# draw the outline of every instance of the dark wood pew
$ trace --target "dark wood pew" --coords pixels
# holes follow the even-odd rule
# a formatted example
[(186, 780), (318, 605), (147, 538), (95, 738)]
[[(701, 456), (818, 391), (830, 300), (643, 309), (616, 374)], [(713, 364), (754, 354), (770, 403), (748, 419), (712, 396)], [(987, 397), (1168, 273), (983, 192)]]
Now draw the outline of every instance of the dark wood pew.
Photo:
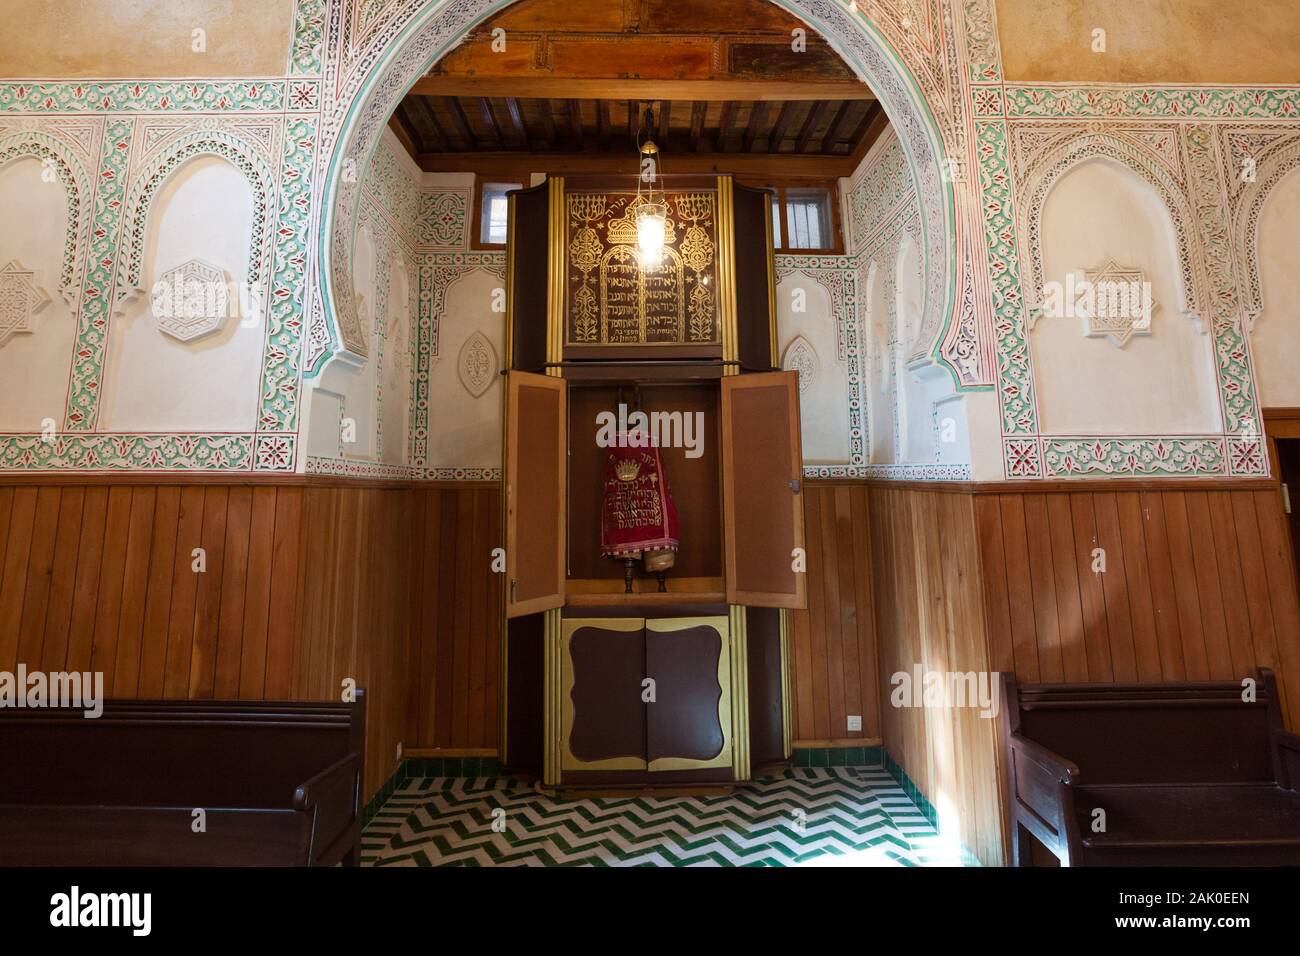
[[(1067, 866), (1174, 865), (1300, 865), (1300, 737), (1285, 731), (1273, 671), (1261, 668), (1256, 678), (1256, 700), (1244, 703), (1241, 682), (1137, 684), (1017, 684), (1014, 675), (1003, 673), (1005, 757), (1014, 865), (1031, 865), (1031, 835)], [(1104, 811), (1104, 830), (1097, 829), (1098, 810)]]
[[(251, 701), (106, 701), (102, 716), (88, 720), (80, 710), (0, 708), (0, 866), (326, 865), (359, 863), (365, 707), (361, 690), (355, 703)], [(206, 814), (206, 832), (195, 832), (196, 809)]]

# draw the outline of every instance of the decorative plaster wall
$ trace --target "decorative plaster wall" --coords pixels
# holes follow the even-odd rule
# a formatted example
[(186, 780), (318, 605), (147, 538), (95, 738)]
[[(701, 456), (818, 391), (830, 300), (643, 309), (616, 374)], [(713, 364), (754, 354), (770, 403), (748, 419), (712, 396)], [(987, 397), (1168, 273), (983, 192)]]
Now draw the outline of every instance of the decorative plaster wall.
[(1258, 227), (1259, 238), (1262, 308), (1254, 323), (1251, 337), (1262, 404), (1267, 407), (1300, 407), (1300, 271), (1297, 267), (1296, 253), (1300, 248), (1300, 169), (1290, 171), (1275, 187), (1263, 208)]
[[(1263, 475), (1269, 469), (1260, 439), (1252, 320), (1267, 336), (1269, 272), (1289, 251), (1270, 248), (1275, 184), (1297, 155), (1300, 86), (1130, 86), (1006, 81), (994, 0), (886, 0), (854, 8), (832, 0), (774, 0), (829, 37), (878, 92), (900, 136), (894, 154), (873, 182), (855, 176), (848, 192), (849, 256), (785, 261), (782, 268), (819, 271), (840, 287), (845, 305), (844, 397), (849, 438), (846, 464), (819, 466), (828, 474), (1001, 477)], [(355, 300), (342, 296), (338, 315), (326, 314), (322, 284), (351, 282), (317, 260), (326, 248), (349, 260), (373, 145), (411, 73), (504, 0), (296, 0), (292, 38), (275, 75), (224, 77), (216, 66), (166, 80), (126, 77), (121, 58), (140, 44), (106, 44), (80, 68), (96, 77), (0, 82), (0, 167), (23, 155), (48, 161), (67, 198), (64, 253), (47, 290), (70, 301), (73, 337), (59, 366), (41, 370), (42, 382), (66, 381), (56, 439), (43, 442), (29, 414), (14, 418), (0, 438), (0, 468), (25, 470), (194, 468), (283, 471), (308, 465), (299, 443), (301, 394), (355, 316)], [(1200, 433), (1061, 434), (1045, 411), (1026, 310), (1038, 299), (1032, 255), (1048, 184), (1079, 161), (1106, 154), (1150, 182), (1173, 219), (1182, 292), (1208, 330), (1220, 417)], [(198, 155), (222, 156), (240, 170), (256, 198), (249, 255), (266, 290), (253, 422), (232, 434), (209, 430), (199, 418), (129, 433), (117, 430), (108, 404), (119, 322), (139, 287), (135, 267), (159, 194), (171, 173)], [(905, 168), (915, 196), (912, 228), (925, 275), (921, 324), (906, 363), (909, 374), (943, 373), (948, 397), (927, 384), (928, 403), (981, 409), (964, 417), (980, 429), (954, 444), (970, 454), (943, 447), (924, 465), (907, 408), (908, 443), (898, 442), (887, 457), (868, 427), (878, 416), (860, 398), (873, 363), (856, 303), (872, 267), (905, 225), (893, 215)], [(422, 188), (417, 205), (392, 208), (391, 228), (413, 248), (420, 332), (414, 337), (410, 455), (405, 468), (430, 469), (431, 370), (444, 317), (436, 301), (447, 270), (492, 267), (501, 257), (465, 251), (466, 194)], [(28, 64), (60, 62), (38, 32), (7, 34), (27, 47)], [(54, 298), (36, 317), (48, 327), (60, 328)], [(1255, 81), (1275, 81), (1264, 44)], [(141, 59), (136, 75), (160, 76), (166, 64)], [(21, 332), (0, 349), (0, 362), (25, 345)], [(377, 438), (387, 420), (380, 412), (375, 454), (394, 460)], [(1258, 164), (1257, 180), (1241, 179), (1246, 160)], [(367, 335), (355, 356), (370, 359)], [(872, 283), (894, 283), (886, 269)], [(1288, 36), (1290, 19), (1272, 33)]]
[(1178, 256), (1171, 219), (1159, 196), (1140, 176), (1108, 159), (1093, 159), (1074, 167), (1055, 184), (1041, 212), (1041, 253), (1044, 280), (1071, 289), (1071, 274), (1084, 281), (1086, 270), (1112, 259), (1138, 269), (1150, 287), (1155, 310), (1149, 334), (1131, 337), (1119, 348), (1108, 338), (1085, 337), (1084, 318), (1074, 314), (1052, 314), (1036, 319), (1029, 337), (1038, 390), (1041, 427), (1046, 434), (1208, 434), (1216, 429), (1220, 414), (1210, 339), (1198, 318), (1189, 318), (1179, 284)]
[[(201, 155), (177, 170), (160, 190), (151, 209), (142, 257), (143, 295), (131, 297), (114, 317), (108, 337), (101, 412), (102, 427), (120, 432), (172, 431), (251, 432), (255, 430), (263, 332), (259, 315), (244, 313), (240, 292), (250, 276), (250, 235), (254, 227), (255, 199), (244, 174), (223, 159)], [(184, 342), (161, 332), (152, 307), (152, 289), (170, 270), (198, 258), (216, 267), (227, 287), (228, 312), (214, 333)]]
[(44, 304), (39, 310), (35, 299), (22, 309), (21, 331), (17, 331), (17, 315), (0, 314), (0, 418), (0, 431), (40, 432), (47, 417), (61, 424), (66, 387), (66, 367), (76, 329), (73, 315), (59, 288), (67, 232), (69, 195), (60, 182), (47, 182), (46, 167), (38, 157), (25, 157), (0, 166), (0, 204), (6, 223), (25, 223), (24, 229), (0, 228), (0, 271), (11, 265), (34, 274), (30, 280), (25, 280)]

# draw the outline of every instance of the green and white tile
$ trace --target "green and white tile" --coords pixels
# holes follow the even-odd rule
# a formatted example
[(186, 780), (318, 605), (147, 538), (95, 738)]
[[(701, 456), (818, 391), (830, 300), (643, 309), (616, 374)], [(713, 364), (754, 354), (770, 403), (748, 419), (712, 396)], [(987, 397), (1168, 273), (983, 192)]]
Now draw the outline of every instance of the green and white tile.
[(409, 779), (391, 795), (363, 832), (363, 861), (370, 866), (908, 866), (956, 864), (955, 855), (945, 852), (934, 828), (898, 784), (880, 767), (799, 768), (742, 786), (723, 796), (604, 798), (561, 798), (537, 792), (531, 783), (508, 777), (455, 778), (431, 777)]

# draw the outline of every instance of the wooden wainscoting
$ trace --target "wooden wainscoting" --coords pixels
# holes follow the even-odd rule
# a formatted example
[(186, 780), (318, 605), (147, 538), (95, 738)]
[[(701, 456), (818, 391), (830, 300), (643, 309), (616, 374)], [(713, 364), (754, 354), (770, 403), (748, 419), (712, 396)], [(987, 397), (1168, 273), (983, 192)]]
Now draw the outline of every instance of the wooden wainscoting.
[(946, 838), (957, 840), (986, 865), (999, 865), (1004, 861), (1000, 761), (997, 741), (998, 721), (974, 707), (946, 708), (891, 706), (891, 675), (902, 673), (988, 673), (990, 666), (980, 584), (980, 554), (972, 496), (925, 490), (924, 486), (873, 485), (869, 493), (871, 546), (880, 674), (881, 724), (884, 747), (939, 812)]
[[(1300, 617), (1289, 535), (1277, 485), (1256, 482), (1204, 486), (1168, 483), (1123, 490), (1119, 483), (1086, 482), (1073, 489), (976, 495), (975, 506), (983, 560), (985, 601), (992, 666), (1028, 681), (1151, 681), (1240, 679), (1261, 665), (1276, 670), (1289, 726), (1300, 727)], [(1094, 561), (1104, 557), (1105, 572), (1094, 572)]]
[(496, 750), (497, 744), (501, 591), (503, 575), (491, 572), (492, 549), (503, 547), (501, 521), (501, 489), (495, 482), (420, 487), (414, 494), (412, 514), (411, 589), (412, 642), (409, 669), (411, 692), (407, 716), (407, 748)]
[[(13, 670), (20, 661), (32, 669), (103, 671), (106, 695), (118, 698), (338, 699), (349, 676), (369, 692), (365, 784), (368, 797), (392, 774), (406, 711), (407, 608), (410, 489), (320, 485), (313, 479), (246, 481), (198, 476), (173, 479), (115, 476), (101, 479), (61, 478), (38, 484), (27, 478), (0, 487), (0, 670)], [(207, 570), (194, 572), (194, 549), (203, 548)]]
[[(880, 741), (879, 679), (877, 669), (870, 538), (870, 508), (866, 487), (863, 483), (811, 482), (804, 485), (805, 534), (808, 565), (808, 610), (791, 612), (789, 634), (792, 733), (796, 746), (862, 746)], [(852, 732), (847, 729), (848, 715), (862, 716), (862, 730)]]
[[(292, 696), (294, 685), (293, 659), (298, 635), (299, 564), (304, 488), (283, 486), (78, 484), (0, 486), (0, 670), (13, 670), (19, 661), (39, 670), (103, 671), (107, 695), (120, 698), (271, 698)], [(206, 572), (192, 571), (196, 547), (206, 551)]]
[[(1268, 481), (1114, 481), (980, 484), (870, 483), (869, 508), (883, 743), (966, 846), (986, 864), (1003, 860), (1000, 722), (980, 719), (971, 709), (935, 712), (889, 706), (889, 676), (919, 664), (927, 671), (1012, 671), (1024, 681), (1150, 681), (1242, 678), (1261, 665), (1276, 670), (1289, 726), (1300, 727), (1300, 612), (1290, 539), (1278, 486)], [(1104, 556), (1105, 571), (1094, 571), (1094, 561)]]

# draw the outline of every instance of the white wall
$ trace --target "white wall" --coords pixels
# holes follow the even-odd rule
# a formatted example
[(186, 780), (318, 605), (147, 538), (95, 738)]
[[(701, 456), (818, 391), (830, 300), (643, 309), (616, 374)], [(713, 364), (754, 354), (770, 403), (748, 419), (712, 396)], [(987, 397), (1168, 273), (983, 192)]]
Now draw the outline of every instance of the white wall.
[(501, 468), (501, 375), (494, 375), (492, 384), (477, 398), (462, 384), (458, 368), (461, 353), (467, 341), (478, 331), (484, 335), (494, 351), (498, 371), (503, 363), (505, 316), (492, 310), (494, 291), (503, 285), (502, 280), (489, 271), (477, 269), (461, 276), (448, 286), (439, 335), (439, 354), (430, 371), (429, 464), (430, 468)]
[(1098, 435), (1208, 433), (1221, 429), (1210, 339), (1194, 321), (1184, 316), (1177, 276), (1177, 256), (1170, 217), (1158, 193), (1136, 173), (1106, 159), (1093, 159), (1071, 170), (1056, 183), (1043, 205), (1041, 235), (1044, 282), (1066, 283), (1069, 272), (1082, 276), (1111, 257), (1121, 266), (1141, 268), (1151, 286), (1156, 306), (1150, 336), (1135, 335), (1120, 349), (1108, 338), (1085, 338), (1080, 317), (1043, 316), (1029, 335), (1042, 432), (1046, 434)]
[(1261, 402), (1264, 407), (1300, 407), (1300, 233), (1300, 168), (1275, 185), (1260, 215), (1258, 243), (1262, 306), (1251, 336), (1252, 350)]
[(15, 260), (26, 270), (35, 270), (37, 284), (51, 300), (34, 315), (31, 334), (16, 333), (0, 349), (0, 431), (33, 433), (41, 431), (43, 419), (52, 419), (56, 428), (62, 428), (75, 330), (75, 316), (59, 292), (67, 220), (68, 198), (62, 183), (42, 181), (42, 164), (37, 158), (24, 158), (0, 167), (0, 267)]
[(411, 282), (406, 265), (399, 259), (392, 264), (387, 278), (388, 288), (382, 359), (380, 420), (381, 426), (380, 438), (381, 460), (389, 464), (405, 464), (408, 459), (409, 424), (412, 394), (411, 381), (413, 346), (411, 304)]
[(791, 368), (792, 346), (803, 343), (797, 350), (811, 355), (815, 363), (807, 379), (801, 374), (800, 387), (801, 433), (805, 464), (837, 464), (846, 462), (849, 456), (848, 389), (847, 369), (837, 355), (835, 319), (829, 290), (803, 272), (794, 272), (778, 283), (777, 294), (778, 358), (783, 368)]
[(239, 303), (238, 285), (250, 280), (248, 263), (255, 194), (242, 173), (227, 161), (214, 157), (196, 157), (172, 174), (156, 196), (149, 215), (142, 275), (143, 293), (127, 303), (110, 324), (100, 429), (118, 431), (252, 431), (256, 428), (264, 334), (263, 314), (225, 319), (218, 331), (184, 343), (160, 331), (151, 311), (151, 289), (162, 274), (192, 259), (201, 259), (223, 271), (230, 286), (232, 303)]

